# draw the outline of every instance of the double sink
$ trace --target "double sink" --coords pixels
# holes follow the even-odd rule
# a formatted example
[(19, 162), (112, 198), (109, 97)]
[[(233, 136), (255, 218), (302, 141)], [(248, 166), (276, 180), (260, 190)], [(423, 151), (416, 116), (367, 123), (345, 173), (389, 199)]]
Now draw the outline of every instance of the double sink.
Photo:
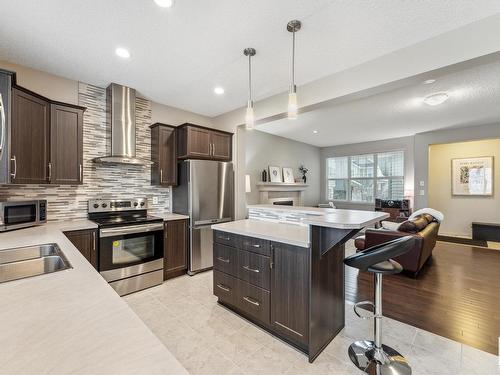
[(56, 243), (37, 245), (10, 249), (0, 250), (0, 283), (30, 277), (46, 274), (68, 269), (72, 267), (62, 251)]

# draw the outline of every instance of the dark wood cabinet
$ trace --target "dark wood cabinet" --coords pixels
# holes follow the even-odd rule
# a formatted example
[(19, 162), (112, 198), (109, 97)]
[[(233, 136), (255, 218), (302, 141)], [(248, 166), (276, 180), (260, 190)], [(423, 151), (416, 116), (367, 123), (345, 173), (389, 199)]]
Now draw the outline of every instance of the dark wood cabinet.
[(83, 183), (83, 110), (79, 108), (70, 107), (58, 104), (51, 104), (51, 122), (50, 130), (51, 140), (50, 145), (49, 182), (53, 184), (70, 184), (74, 185)]
[(216, 130), (192, 124), (187, 123), (177, 127), (177, 137), (178, 153), (177, 155), (179, 159), (202, 159), (224, 161), (232, 161), (232, 133)]
[(164, 257), (164, 280), (185, 274), (187, 270), (187, 250), (188, 246), (187, 227), (187, 222), (187, 219), (177, 220), (167, 221), (165, 225)]
[(94, 268), (98, 269), (97, 239), (97, 235), (96, 230), (80, 230), (76, 231), (71, 231), (63, 232), (66, 236), (72, 243), (82, 254), (94, 267)]
[(11, 164), (11, 183), (18, 184), (81, 184), (83, 180), (83, 113), (86, 108), (78, 106), (52, 101), (26, 89), (14, 85), (12, 92), (11, 150), (10, 154)]
[(273, 262), (272, 284), (273, 300), (271, 314), (272, 324), (275, 330), (281, 334), (293, 340), (307, 345), (309, 324), (308, 314), (309, 302), (309, 249), (285, 244), (272, 242)]
[(151, 182), (154, 185), (169, 186), (177, 186), (177, 147), (175, 127), (169, 125), (158, 123), (156, 123), (151, 126), (151, 159), (153, 163), (151, 170)]
[(49, 182), (49, 167), (50, 103), (46, 100), (30, 92), (16, 88), (12, 88), (12, 106), (11, 147), (11, 182), (17, 184), (44, 184)]

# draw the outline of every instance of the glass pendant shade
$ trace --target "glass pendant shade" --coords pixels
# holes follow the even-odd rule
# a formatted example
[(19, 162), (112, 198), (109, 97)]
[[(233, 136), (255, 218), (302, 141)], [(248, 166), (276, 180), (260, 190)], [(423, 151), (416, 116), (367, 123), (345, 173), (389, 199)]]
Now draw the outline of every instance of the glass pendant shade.
[(253, 107), (249, 102), (249, 104), (246, 109), (245, 123), (247, 129), (253, 129), (254, 127), (255, 120), (254, 115), (254, 111)]
[(298, 113), (297, 96), (296, 92), (291, 92), (289, 93), (288, 102), (288, 119), (297, 119)]

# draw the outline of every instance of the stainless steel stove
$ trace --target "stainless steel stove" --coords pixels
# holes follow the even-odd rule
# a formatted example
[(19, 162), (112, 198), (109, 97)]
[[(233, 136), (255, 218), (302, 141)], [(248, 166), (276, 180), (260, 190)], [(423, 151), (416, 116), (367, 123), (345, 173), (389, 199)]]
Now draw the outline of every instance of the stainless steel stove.
[(98, 224), (99, 230), (99, 272), (120, 295), (125, 295), (163, 283), (164, 233), (163, 219), (156, 217), (147, 214), (147, 198), (138, 199), (116, 200), (89, 200), (88, 205), (88, 218)]

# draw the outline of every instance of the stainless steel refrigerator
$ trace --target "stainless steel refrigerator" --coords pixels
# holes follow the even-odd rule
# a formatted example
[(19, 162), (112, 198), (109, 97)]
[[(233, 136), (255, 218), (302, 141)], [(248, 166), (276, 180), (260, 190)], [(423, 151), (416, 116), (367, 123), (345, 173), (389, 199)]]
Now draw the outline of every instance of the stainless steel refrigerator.
[(234, 176), (232, 163), (202, 160), (187, 160), (180, 163), (179, 167), (178, 186), (173, 188), (172, 195), (173, 212), (189, 215), (189, 249), (188, 272), (191, 276), (196, 273), (213, 267), (213, 236), (211, 225), (234, 220)]

